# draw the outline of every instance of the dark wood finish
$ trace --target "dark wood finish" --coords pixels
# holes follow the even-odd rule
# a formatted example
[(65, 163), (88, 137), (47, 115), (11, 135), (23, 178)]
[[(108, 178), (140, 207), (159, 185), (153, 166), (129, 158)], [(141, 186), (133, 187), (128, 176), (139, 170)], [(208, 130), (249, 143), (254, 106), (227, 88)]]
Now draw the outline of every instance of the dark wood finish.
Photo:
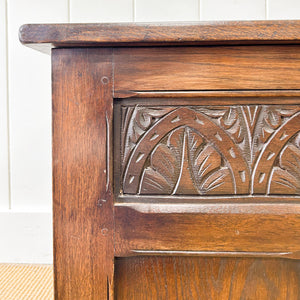
[(109, 24), (33, 24), (23, 25), (20, 29), (20, 41), (28, 46), (49, 53), (51, 47), (77, 47), (126, 46), (181, 45), (234, 44), (300, 43), (300, 22), (296, 20), (294, 21), (248, 21), (206, 22), (184, 23), (131, 23)]
[(223, 258), (171, 257), (141, 257), (137, 258), (127, 258), (117, 259), (116, 264), (115, 282), (117, 298), (118, 300), (163, 299), (181, 299), (188, 300), (197, 299), (214, 300), (242, 299), (293, 300), (298, 300), (300, 297), (300, 281), (299, 262), (280, 259), (257, 259), (245, 258), (241, 259)]
[(112, 162), (111, 156), (112, 100), (112, 57), (110, 49), (62, 49), (53, 51), (52, 59), (53, 71), (53, 208), (54, 242), (55, 299), (108, 299), (109, 295), (113, 298), (113, 268), (114, 264), (113, 231)]
[(53, 182), (55, 297), (59, 300), (114, 299), (299, 299), (300, 219), (300, 45), (300, 21), (257, 21), (251, 22), (215, 22), (188, 24), (101, 24), (25, 25), (20, 30), (20, 40), (29, 46), (52, 51), (53, 79)]
[[(300, 115), (300, 106), (292, 105), (260, 105), (202, 106), (154, 106), (155, 100), (152, 105), (121, 106), (121, 131), (120, 135), (116, 134), (116, 143), (121, 140), (121, 165), (122, 183), (120, 188), (124, 194), (191, 195), (279, 195), (300, 195), (300, 172), (298, 163), (300, 159), (299, 131)], [(261, 102), (258, 97), (256, 101)]]
[(300, 209), (299, 204), (232, 204), (228, 203), (220, 204), (133, 204), (118, 204), (115, 208), (115, 250), (116, 256), (123, 256), (148, 254), (180, 254), (185, 255), (186, 251), (200, 252), (199, 255), (205, 255), (205, 252), (214, 252), (217, 256), (219, 252), (252, 252), (254, 256), (280, 256), (286, 256), (299, 259), (299, 251), (300, 237), (299, 233), (300, 221), (299, 217)]
[(171, 48), (165, 47), (151, 49), (147, 48), (124, 48), (114, 50), (115, 72), (115, 92), (131, 91), (200, 90), (234, 90), (257, 89), (300, 89), (300, 46), (287, 45), (285, 46), (245, 46), (223, 47), (177, 47)]
[[(172, 104), (176, 103), (176, 99), (172, 99), (173, 102), (167, 102), (169, 98), (181, 98), (178, 105), (182, 105), (182, 100), (186, 101), (188, 99), (190, 103), (195, 103), (194, 99), (190, 99), (195, 97), (198, 105), (208, 97), (210, 98), (210, 103), (213, 101), (221, 101), (222, 104), (254, 104), (252, 103), (260, 104), (264, 103), (275, 104), (282, 103), (283, 100), (285, 104), (295, 103), (295, 101), (299, 100), (300, 90), (232, 90), (228, 91), (224, 90), (212, 90), (190, 91), (187, 90), (183, 91), (114, 91), (114, 98), (145, 98), (147, 102), (149, 98), (156, 98), (156, 100), (164, 100), (159, 104), (165, 104), (167, 103)], [(142, 99), (137, 100), (143, 103)], [(259, 97), (259, 102), (257, 101), (257, 97)], [(277, 97), (285, 97), (283, 99)]]

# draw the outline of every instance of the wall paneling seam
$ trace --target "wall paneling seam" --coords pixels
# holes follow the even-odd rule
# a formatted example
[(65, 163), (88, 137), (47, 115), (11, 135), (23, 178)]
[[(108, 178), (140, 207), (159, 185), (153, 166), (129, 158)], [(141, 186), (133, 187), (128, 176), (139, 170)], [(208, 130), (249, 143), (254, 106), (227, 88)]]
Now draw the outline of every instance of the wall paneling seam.
[(8, 161), (7, 163), (8, 169), (7, 167), (8, 177), (8, 207), (10, 211), (12, 207), (11, 198), (11, 165), (10, 144), (10, 116), (9, 111), (10, 113), (9, 92), (9, 49), (8, 45), (9, 41), (8, 36), (8, 0), (5, 0), (5, 22), (6, 26), (5, 31), (6, 55), (6, 66), (5, 64), (6, 71), (5, 69), (6, 75), (6, 100), (7, 112), (6, 110), (7, 116), (7, 157)]
[(67, 20), (69, 24), (70, 22), (70, 18), (71, 14), (70, 7), (70, 0), (67, 0)]
[(137, 21), (136, 20), (136, 0), (132, 0), (132, 4), (133, 14), (133, 22)]
[(202, 1), (200, 0), (198, 0), (198, 20), (201, 21), (202, 17), (201, 13), (202, 11), (202, 6), (201, 8)]

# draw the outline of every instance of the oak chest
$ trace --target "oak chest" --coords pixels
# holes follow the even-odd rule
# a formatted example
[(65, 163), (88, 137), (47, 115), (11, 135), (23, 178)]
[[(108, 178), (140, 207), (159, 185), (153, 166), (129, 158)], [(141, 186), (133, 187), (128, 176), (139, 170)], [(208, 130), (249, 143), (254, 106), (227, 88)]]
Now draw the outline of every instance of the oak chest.
[(186, 24), (101, 24), (25, 25), (20, 29), (20, 38), (23, 43), (42, 51), (51, 51), (53, 84), (53, 193), (55, 293), (57, 299), (300, 299), (300, 217), (300, 21), (261, 21), (255, 22), (226, 22)]

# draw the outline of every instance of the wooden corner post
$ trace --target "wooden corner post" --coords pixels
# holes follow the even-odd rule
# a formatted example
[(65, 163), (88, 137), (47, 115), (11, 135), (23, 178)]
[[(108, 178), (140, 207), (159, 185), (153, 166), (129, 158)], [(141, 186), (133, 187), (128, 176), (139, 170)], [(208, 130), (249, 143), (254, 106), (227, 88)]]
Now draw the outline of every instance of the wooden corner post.
[(112, 49), (80, 48), (72, 49), (56, 49), (52, 50), (53, 106), (53, 203), (54, 249), (55, 295), (55, 300), (70, 299), (74, 300), (93, 299), (113, 299), (114, 248), (113, 243), (113, 230), (112, 149), (111, 145), (113, 100), (112, 91)]

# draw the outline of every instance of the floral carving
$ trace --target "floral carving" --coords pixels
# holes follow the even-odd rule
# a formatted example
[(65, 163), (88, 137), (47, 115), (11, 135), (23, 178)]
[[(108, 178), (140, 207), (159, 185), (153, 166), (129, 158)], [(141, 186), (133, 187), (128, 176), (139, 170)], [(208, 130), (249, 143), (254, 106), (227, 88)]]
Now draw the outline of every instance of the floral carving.
[(205, 142), (201, 136), (188, 127), (173, 130), (167, 137), (165, 143), (160, 143), (152, 153), (150, 157), (149, 167), (145, 168), (142, 177), (140, 194), (146, 194), (150, 193), (155, 194), (223, 194), (225, 189), (229, 193), (233, 193), (233, 188), (232, 179), (228, 167), (223, 166), (224, 162), (220, 154), (210, 145)]
[(278, 166), (274, 167), (271, 177), (270, 192), (273, 194), (282, 194), (284, 191), (284, 194), (300, 194), (300, 161), (299, 134), (296, 139), (292, 142), (287, 144), (282, 151), (279, 156)]
[(237, 105), (233, 106), (204, 106), (182, 107), (163, 106), (151, 107), (145, 106), (123, 107), (121, 139), (122, 143), (121, 152), (123, 160), (123, 180), (122, 185), (123, 193), (134, 194), (203, 195), (250, 194), (300, 194), (300, 151), (298, 133), (300, 129), (300, 110), (298, 106), (288, 105)]
[(124, 119), (123, 127), (126, 132), (123, 137), (124, 137), (124, 159), (125, 161), (128, 157), (129, 152), (133, 149), (137, 142), (140, 136), (144, 134), (147, 129), (153, 124), (161, 117), (174, 108), (166, 107), (159, 108), (153, 107), (142, 107), (136, 106), (134, 107), (128, 107), (124, 108), (123, 115), (123, 121)]

